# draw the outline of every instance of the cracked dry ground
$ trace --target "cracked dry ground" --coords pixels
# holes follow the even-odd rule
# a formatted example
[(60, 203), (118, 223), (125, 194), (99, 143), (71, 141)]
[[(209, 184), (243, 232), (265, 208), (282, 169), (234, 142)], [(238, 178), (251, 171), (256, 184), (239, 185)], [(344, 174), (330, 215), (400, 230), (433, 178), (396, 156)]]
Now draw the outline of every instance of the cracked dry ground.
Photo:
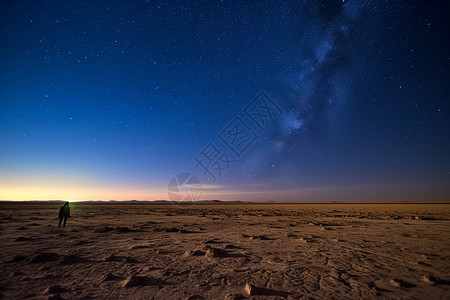
[[(192, 205), (187, 206), (136, 204), (94, 204), (72, 203), (72, 215), (66, 228), (58, 228), (56, 217), (60, 204), (0, 203), (0, 250), (0, 295), (8, 299), (32, 298), (37, 299), (215, 299), (366, 299), (376, 298), (397, 299), (450, 299), (450, 204), (242, 204)], [(252, 284), (252, 289), (244, 289), (247, 283)]]

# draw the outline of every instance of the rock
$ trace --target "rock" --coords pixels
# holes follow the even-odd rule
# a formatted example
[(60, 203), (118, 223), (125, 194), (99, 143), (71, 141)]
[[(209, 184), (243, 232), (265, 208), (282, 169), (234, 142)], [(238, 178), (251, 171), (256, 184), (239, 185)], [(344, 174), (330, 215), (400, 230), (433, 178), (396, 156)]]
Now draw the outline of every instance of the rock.
[(193, 256), (200, 256), (205, 255), (205, 252), (204, 252), (200, 250), (189, 250), (191, 251), (187, 251), (182, 255), (186, 257)]
[(206, 252), (205, 256), (211, 258), (223, 257), (226, 256), (226, 252), (220, 249), (214, 248), (208, 248)]
[(398, 288), (402, 286), (402, 285), (401, 281), (393, 279), (392, 278), (389, 282), (391, 285)]
[(216, 244), (221, 242), (216, 238), (212, 238), (214, 239), (210, 239), (203, 242), (206, 244)]
[(28, 241), (33, 240), (30, 238), (22, 237), (18, 237), (15, 241), (17, 242)]
[(10, 260), (8, 261), (11, 262), (19, 262), (23, 261), (27, 259), (27, 256), (21, 255), (17, 255), (15, 256)]
[(122, 257), (118, 256), (114, 255), (116, 254), (112, 254), (104, 258), (105, 261), (110, 261), (108, 262), (115, 261), (122, 261), (123, 259)]
[(245, 288), (244, 288), (246, 293), (250, 296), (254, 295), (255, 293), (255, 287), (252, 285), (248, 283), (246, 283)]
[(14, 271), (16, 272), (11, 273), (11, 276), (20, 276), (25, 275), (23, 272), (19, 271)]
[(68, 291), (64, 288), (58, 285), (48, 287), (45, 291), (45, 294), (58, 294), (63, 293)]
[(105, 276), (102, 281), (107, 281), (118, 280), (121, 278), (111, 273), (109, 273), (106, 275)]
[(304, 238), (301, 238), (298, 240), (304, 243), (308, 243), (308, 240)]
[(97, 233), (105, 233), (110, 232), (114, 230), (114, 228), (106, 226), (105, 227), (97, 229), (97, 230), (94, 231)]
[(133, 246), (129, 249), (132, 250), (143, 249), (148, 248), (152, 248), (152, 246), (148, 245), (135, 245), (137, 246)]
[(31, 260), (32, 263), (47, 262), (56, 261), (59, 257), (59, 255), (54, 253), (49, 253), (46, 252), (38, 254)]
[(137, 263), (138, 261), (137, 259), (130, 257), (126, 257), (125, 260), (126, 263)]
[(118, 226), (113, 230), (116, 232), (127, 233), (131, 232), (135, 232), (136, 231), (127, 227), (124, 227)]
[(131, 275), (133, 276), (128, 277), (123, 283), (123, 287), (127, 287), (127, 288), (131, 287), (142, 286), (151, 285), (153, 282), (152, 278), (145, 276)]
[(270, 239), (262, 235), (258, 235), (256, 236), (252, 236), (251, 235), (250, 240), (268, 240)]
[(83, 240), (81, 240), (75, 243), (73, 244), (75, 245), (83, 245), (93, 243), (93, 241)]
[(174, 227), (170, 228), (168, 228), (163, 231), (167, 232), (179, 232), (179, 229), (178, 229)]
[(425, 276), (422, 276), (421, 280), (426, 283), (432, 285), (434, 285), (437, 281), (437, 279), (432, 276), (428, 275), (423, 275)]
[(72, 264), (82, 262), (80, 261), (84, 260), (77, 255), (73, 254), (69, 255), (67, 255), (63, 257), (59, 264)]

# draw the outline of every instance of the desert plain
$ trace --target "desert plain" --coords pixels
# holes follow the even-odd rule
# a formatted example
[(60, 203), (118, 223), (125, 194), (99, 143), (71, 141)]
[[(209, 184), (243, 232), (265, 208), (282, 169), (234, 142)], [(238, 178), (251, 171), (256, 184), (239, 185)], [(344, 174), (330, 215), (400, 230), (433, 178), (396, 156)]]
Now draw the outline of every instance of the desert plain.
[(57, 212), (62, 203), (0, 202), (0, 296), (6, 299), (270, 299), (450, 299), (450, 203), (424, 204), (411, 203), (391, 204), (222, 204), (177, 205), (169, 204), (71, 203), (71, 216), (65, 228), (58, 228)]

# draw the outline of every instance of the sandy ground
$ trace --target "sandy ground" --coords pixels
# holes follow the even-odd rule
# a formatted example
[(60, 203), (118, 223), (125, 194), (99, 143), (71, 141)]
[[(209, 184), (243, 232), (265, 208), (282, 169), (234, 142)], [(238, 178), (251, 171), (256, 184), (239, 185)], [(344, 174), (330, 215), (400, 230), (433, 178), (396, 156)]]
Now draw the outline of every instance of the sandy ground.
[(72, 215), (65, 228), (58, 228), (56, 217), (61, 204), (16, 204), (0, 203), (0, 294), (7, 299), (33, 298), (38, 299), (293, 299), (450, 299), (450, 204), (370, 204), (344, 204), (310, 205), (301, 204), (215, 205), (196, 205), (190, 206), (131, 204), (90, 204), (72, 203)]

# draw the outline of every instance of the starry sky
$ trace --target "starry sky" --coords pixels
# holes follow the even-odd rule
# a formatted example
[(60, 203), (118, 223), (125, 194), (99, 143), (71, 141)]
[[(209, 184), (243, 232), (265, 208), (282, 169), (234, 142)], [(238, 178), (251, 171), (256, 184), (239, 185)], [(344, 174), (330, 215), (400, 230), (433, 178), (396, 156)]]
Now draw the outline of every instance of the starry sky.
[(167, 187), (170, 180), (179, 173), (193, 174), (202, 184), (202, 199), (258, 201), (361, 201), (450, 200), (450, 88), (449, 5), (443, 1), (322, 0), (318, 1), (224, 1), (80, 0), (66, 1), (19, 0), (0, 3), (0, 199), (19, 200), (41, 199), (85, 200), (145, 200), (168, 199)]

